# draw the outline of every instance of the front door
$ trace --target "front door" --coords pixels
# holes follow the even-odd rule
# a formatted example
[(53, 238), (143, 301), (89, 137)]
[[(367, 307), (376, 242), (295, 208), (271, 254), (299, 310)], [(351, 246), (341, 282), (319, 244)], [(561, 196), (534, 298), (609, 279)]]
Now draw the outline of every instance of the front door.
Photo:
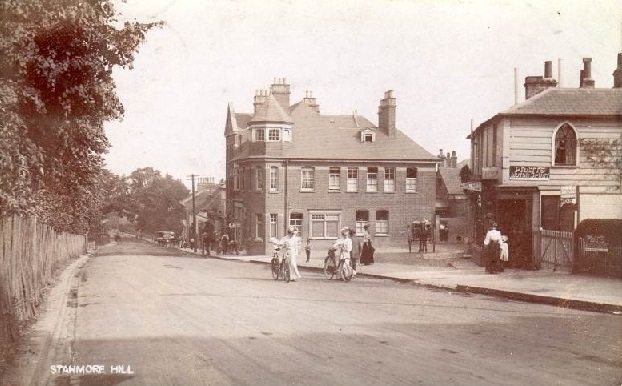
[(532, 223), (531, 219), (532, 207), (531, 209), (532, 201), (525, 199), (503, 199), (498, 201), (498, 208), (497, 212), (499, 217), (498, 221), (499, 229), (501, 233), (508, 236), (509, 252), (509, 265), (518, 268), (533, 268), (532, 243)]

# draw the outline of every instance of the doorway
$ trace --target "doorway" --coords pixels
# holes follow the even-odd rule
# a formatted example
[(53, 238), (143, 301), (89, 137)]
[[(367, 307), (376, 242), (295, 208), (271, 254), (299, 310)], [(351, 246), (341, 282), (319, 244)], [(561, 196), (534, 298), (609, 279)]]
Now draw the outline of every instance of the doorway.
[(498, 201), (497, 213), (499, 214), (498, 223), (501, 233), (507, 235), (510, 253), (509, 254), (509, 266), (517, 268), (533, 269), (534, 268), (532, 250), (532, 221), (531, 217), (532, 209), (532, 201), (525, 199), (503, 199)]

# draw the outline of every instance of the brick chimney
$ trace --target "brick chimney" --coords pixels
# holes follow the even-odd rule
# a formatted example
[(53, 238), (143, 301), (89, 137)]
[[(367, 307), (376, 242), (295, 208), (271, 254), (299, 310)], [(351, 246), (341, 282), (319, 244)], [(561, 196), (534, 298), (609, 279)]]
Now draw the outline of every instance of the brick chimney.
[(613, 73), (614, 83), (614, 88), (622, 88), (622, 53), (618, 53), (617, 60), (617, 66), (616, 71), (615, 69)]
[(287, 82), (286, 78), (275, 78), (270, 88), (270, 92), (275, 98), (284, 111), (289, 113), (290, 109), (290, 86)]
[(451, 154), (450, 163), (449, 167), (456, 168), (457, 166), (457, 155), (455, 150), (453, 150)]
[(317, 103), (312, 91), (305, 91), (305, 98), (303, 98), (303, 102), (307, 105), (313, 108), (316, 112), (320, 112), (319, 106)]
[(580, 87), (583, 88), (594, 88), (595, 84), (595, 82), (591, 77), (591, 65), (592, 59), (590, 58), (583, 58), (584, 68), (580, 73)]
[(525, 78), (525, 99), (528, 99), (537, 94), (549, 88), (557, 87), (557, 81), (552, 76), (552, 62), (546, 60), (544, 70), (544, 76), (529, 76)]
[(265, 103), (268, 92), (267, 90), (256, 90), (255, 92), (254, 101), (253, 106), (254, 104), (254, 114), (256, 114), (258, 110), (259, 107), (264, 103)]
[(387, 135), (391, 138), (395, 138), (396, 126), (396, 101), (393, 90), (389, 90), (384, 93), (384, 99), (381, 99), (378, 114), (379, 117), (378, 122), (378, 126), (380, 129), (385, 131)]

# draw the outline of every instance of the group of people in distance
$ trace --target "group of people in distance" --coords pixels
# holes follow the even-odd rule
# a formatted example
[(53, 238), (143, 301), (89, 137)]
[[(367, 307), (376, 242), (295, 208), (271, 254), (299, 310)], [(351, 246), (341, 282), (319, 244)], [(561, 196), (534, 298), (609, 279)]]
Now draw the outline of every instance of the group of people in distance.
[[(355, 230), (344, 226), (340, 231), (340, 236), (333, 245), (337, 252), (338, 258), (350, 258), (353, 270), (353, 275), (356, 276), (357, 268), (360, 264), (369, 265), (374, 263), (374, 249), (369, 231), (369, 226), (365, 224), (362, 240), (356, 236)], [(301, 240), (296, 227), (290, 226), (286, 235), (278, 242), (290, 250), (290, 260), (292, 276), (292, 282), (301, 278), (296, 261), (300, 251)], [(309, 262), (311, 250), (310, 244), (310, 240), (307, 240), (307, 244), (304, 248), (306, 253), (306, 262)]]
[(493, 222), (490, 226), (488, 231), (485, 236), (483, 244), (484, 246), (483, 256), (486, 273), (492, 274), (504, 271), (504, 268), (509, 259), (508, 246), (507, 242), (508, 238), (497, 229), (497, 224)]

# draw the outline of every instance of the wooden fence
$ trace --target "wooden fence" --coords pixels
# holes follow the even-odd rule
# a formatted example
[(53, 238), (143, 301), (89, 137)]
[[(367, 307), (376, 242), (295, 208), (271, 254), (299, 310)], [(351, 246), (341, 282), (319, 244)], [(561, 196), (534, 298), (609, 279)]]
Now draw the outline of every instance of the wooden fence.
[(51, 283), (53, 272), (69, 260), (77, 257), (85, 252), (85, 236), (61, 233), (57, 233), (50, 227), (39, 222), (34, 218), (14, 216), (0, 219), (0, 349), (5, 343), (14, 341), (19, 335), (21, 327), (35, 315), (37, 307), (41, 302), (44, 289)]
[(536, 265), (543, 269), (571, 271), (573, 263), (573, 232), (563, 231), (539, 230), (534, 230), (533, 235), (534, 236), (535, 260)]

